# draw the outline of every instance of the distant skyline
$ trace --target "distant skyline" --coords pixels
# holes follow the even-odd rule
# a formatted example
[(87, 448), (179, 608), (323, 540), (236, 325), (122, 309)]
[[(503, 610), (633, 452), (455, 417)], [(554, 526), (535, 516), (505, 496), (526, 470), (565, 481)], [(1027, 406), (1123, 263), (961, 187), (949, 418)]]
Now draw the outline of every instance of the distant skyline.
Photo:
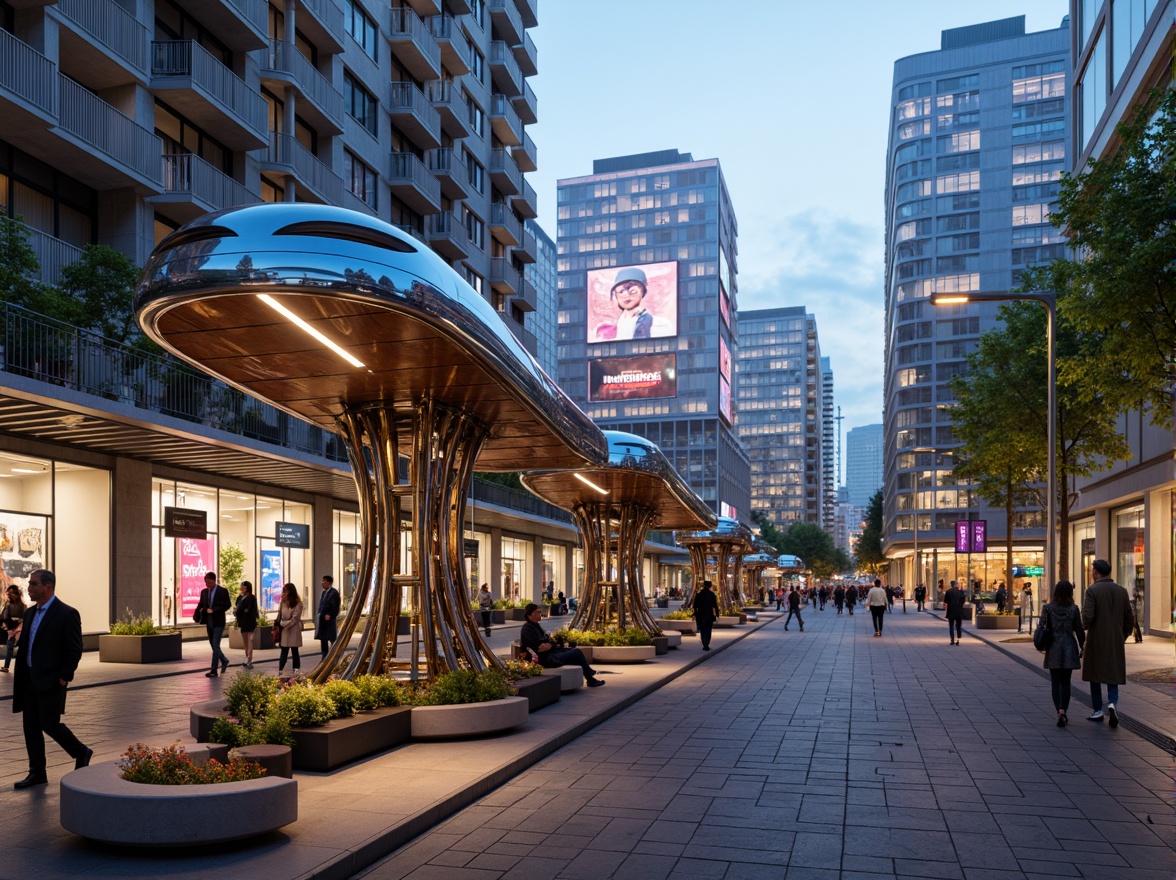
[(556, 239), (556, 180), (591, 174), (593, 159), (667, 149), (689, 152), (697, 159), (719, 158), (739, 223), (739, 309), (803, 306), (816, 317), (822, 355), (830, 358), (835, 380), (835, 405), (842, 406), (843, 431), (882, 421), (883, 350), (884, 180), (893, 64), (898, 58), (939, 49), (942, 30), (1025, 14), (1027, 33), (1057, 28), (1068, 11), (1067, 0), (987, 0), (982, 4), (945, 0), (811, 4), (790, 0), (748, 0), (734, 8), (691, 0), (550, 0), (542, 5), (533, 37), (538, 48), (539, 74), (531, 80), (539, 105), (539, 123), (528, 128), (538, 148), (540, 170), (527, 176), (538, 194), (540, 226)]

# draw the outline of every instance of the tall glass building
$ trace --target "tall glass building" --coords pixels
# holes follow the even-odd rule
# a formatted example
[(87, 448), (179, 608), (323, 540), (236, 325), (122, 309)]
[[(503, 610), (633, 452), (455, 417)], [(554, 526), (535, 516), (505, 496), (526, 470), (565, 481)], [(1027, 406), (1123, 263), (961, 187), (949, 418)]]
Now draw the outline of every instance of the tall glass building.
[(883, 424), (875, 424), (852, 428), (846, 435), (846, 466), (845, 487), (847, 491), (847, 503), (863, 509), (868, 507), (871, 498), (883, 486)]
[(736, 435), (732, 367), (736, 355), (737, 223), (718, 159), (694, 160), (691, 154), (670, 150), (595, 160), (592, 174), (558, 181), (558, 383), (601, 427), (631, 432), (657, 443), (679, 472), (716, 513), (747, 519), (750, 507), (749, 460)]
[[(970, 485), (961, 484), (953, 474), (952, 451), (958, 444), (951, 420), (949, 379), (963, 371), (981, 333), (996, 326), (997, 303), (934, 308), (928, 300), (933, 292), (1008, 291), (1019, 285), (1020, 269), (1065, 255), (1064, 240), (1048, 221), (1070, 150), (1067, 74), (1071, 35), (1068, 18), (1056, 29), (1026, 35), (1023, 16), (943, 31), (940, 49), (903, 58), (895, 62), (886, 185), (886, 296), (884, 418), (885, 460), (884, 551), (893, 562), (890, 581), (935, 583), (939, 578), (982, 581), (985, 591), (1003, 577), (1005, 544), (1012, 537), (1015, 564), (1039, 572), (1043, 562), (1044, 530), (1039, 508), (1017, 508), (1012, 536), (1007, 535), (1004, 510), (990, 510)], [(981, 545), (976, 526), (965, 529), (974, 539), (956, 553), (956, 521), (984, 520), (988, 539)]]
[(524, 285), (532, 285), (535, 291), (536, 311), (527, 325), (535, 335), (535, 356), (540, 365), (553, 378), (557, 373), (556, 317), (557, 307), (557, 249), (555, 243), (535, 220), (529, 218), (525, 225), (526, 232), (534, 237), (536, 245), (536, 261), (525, 268)]

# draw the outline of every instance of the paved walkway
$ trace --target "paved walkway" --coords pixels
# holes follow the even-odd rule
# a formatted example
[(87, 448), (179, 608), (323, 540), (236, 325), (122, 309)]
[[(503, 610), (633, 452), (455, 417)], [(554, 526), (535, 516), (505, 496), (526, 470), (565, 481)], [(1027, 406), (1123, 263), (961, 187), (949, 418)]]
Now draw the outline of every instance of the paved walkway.
[[(1125, 729), (1087, 722), (1082, 704), (1071, 705), (1071, 726), (1057, 729), (1047, 679), (1019, 661), (1023, 643), (989, 644), (969, 631), (960, 647), (949, 646), (943, 622), (928, 614), (889, 614), (883, 639), (874, 639), (869, 615), (839, 616), (827, 612), (806, 613), (806, 633), (767, 626), (608, 721), (362, 874), (368, 880), (443, 880), (657, 878), (1016, 878), (1054, 876), (1171, 880), (1176, 863), (1176, 819), (1173, 815), (1173, 755)], [(1176, 687), (1132, 684), (1121, 689), (1123, 712), (1165, 703), (1171, 720)], [(1172, 643), (1148, 640), (1147, 649), (1171, 667)], [(1150, 659), (1136, 645), (1127, 646), (1134, 662)]]

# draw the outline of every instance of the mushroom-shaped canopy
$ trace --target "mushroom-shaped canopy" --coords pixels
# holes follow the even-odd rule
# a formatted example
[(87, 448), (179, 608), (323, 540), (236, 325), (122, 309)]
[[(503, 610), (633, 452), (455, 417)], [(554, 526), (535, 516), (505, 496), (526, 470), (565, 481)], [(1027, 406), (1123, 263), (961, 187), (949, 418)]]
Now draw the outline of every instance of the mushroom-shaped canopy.
[(774, 566), (777, 564), (777, 557), (771, 554), (759, 553), (744, 555), (742, 558), (743, 565), (750, 568)]
[(343, 408), (374, 404), (407, 413), (431, 398), (484, 424), (490, 432), (477, 460), (482, 470), (517, 470), (523, 461), (547, 467), (575, 467), (607, 461), (607, 446), (598, 428), (570, 401), (512, 335), (493, 308), (436, 254), (393, 226), (355, 211), (306, 203), (280, 203), (236, 208), (203, 216), (166, 237), (152, 253), (134, 300), (145, 333), (182, 359), (294, 415), (332, 429)]
[(689, 531), (680, 531), (675, 533), (675, 542), (681, 545), (704, 543), (719, 542), (735, 545), (742, 545), (744, 552), (749, 552), (753, 549), (751, 540), (752, 534), (749, 528), (734, 518), (719, 516), (717, 520), (717, 525), (709, 529)]
[(774, 547), (765, 540), (759, 535), (753, 535), (752, 539), (752, 543), (755, 553), (760, 554), (768, 554), (774, 557), (777, 552)]
[(783, 570), (794, 571), (800, 571), (804, 569), (804, 564), (800, 557), (793, 555), (784, 554), (779, 556), (777, 562), (778, 567)]
[(675, 470), (657, 445), (637, 435), (616, 431), (603, 431), (609, 447), (608, 464), (604, 466), (556, 471), (527, 471), (520, 476), (523, 484), (537, 496), (559, 507), (570, 510), (584, 502), (636, 503), (656, 509), (651, 526), (658, 529), (691, 528), (713, 528), (718, 519)]

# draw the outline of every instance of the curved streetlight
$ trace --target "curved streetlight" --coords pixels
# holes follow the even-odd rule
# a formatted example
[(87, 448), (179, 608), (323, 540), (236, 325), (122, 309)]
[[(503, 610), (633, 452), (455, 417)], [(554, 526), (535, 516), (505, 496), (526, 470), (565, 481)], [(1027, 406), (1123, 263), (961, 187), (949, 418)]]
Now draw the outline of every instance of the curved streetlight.
[(1041, 304), (1047, 311), (1047, 349), (1048, 369), (1047, 392), (1047, 411), (1048, 425), (1047, 432), (1048, 454), (1047, 496), (1047, 521), (1045, 539), (1045, 583), (1042, 596), (1049, 596), (1056, 581), (1055, 549), (1056, 545), (1057, 467), (1056, 456), (1057, 401), (1056, 360), (1055, 344), (1056, 334), (1056, 294), (1049, 291), (1028, 291), (1024, 292), (996, 292), (942, 293), (932, 294), (930, 300), (933, 306), (966, 304), (972, 302), (998, 302), (1031, 301)]

